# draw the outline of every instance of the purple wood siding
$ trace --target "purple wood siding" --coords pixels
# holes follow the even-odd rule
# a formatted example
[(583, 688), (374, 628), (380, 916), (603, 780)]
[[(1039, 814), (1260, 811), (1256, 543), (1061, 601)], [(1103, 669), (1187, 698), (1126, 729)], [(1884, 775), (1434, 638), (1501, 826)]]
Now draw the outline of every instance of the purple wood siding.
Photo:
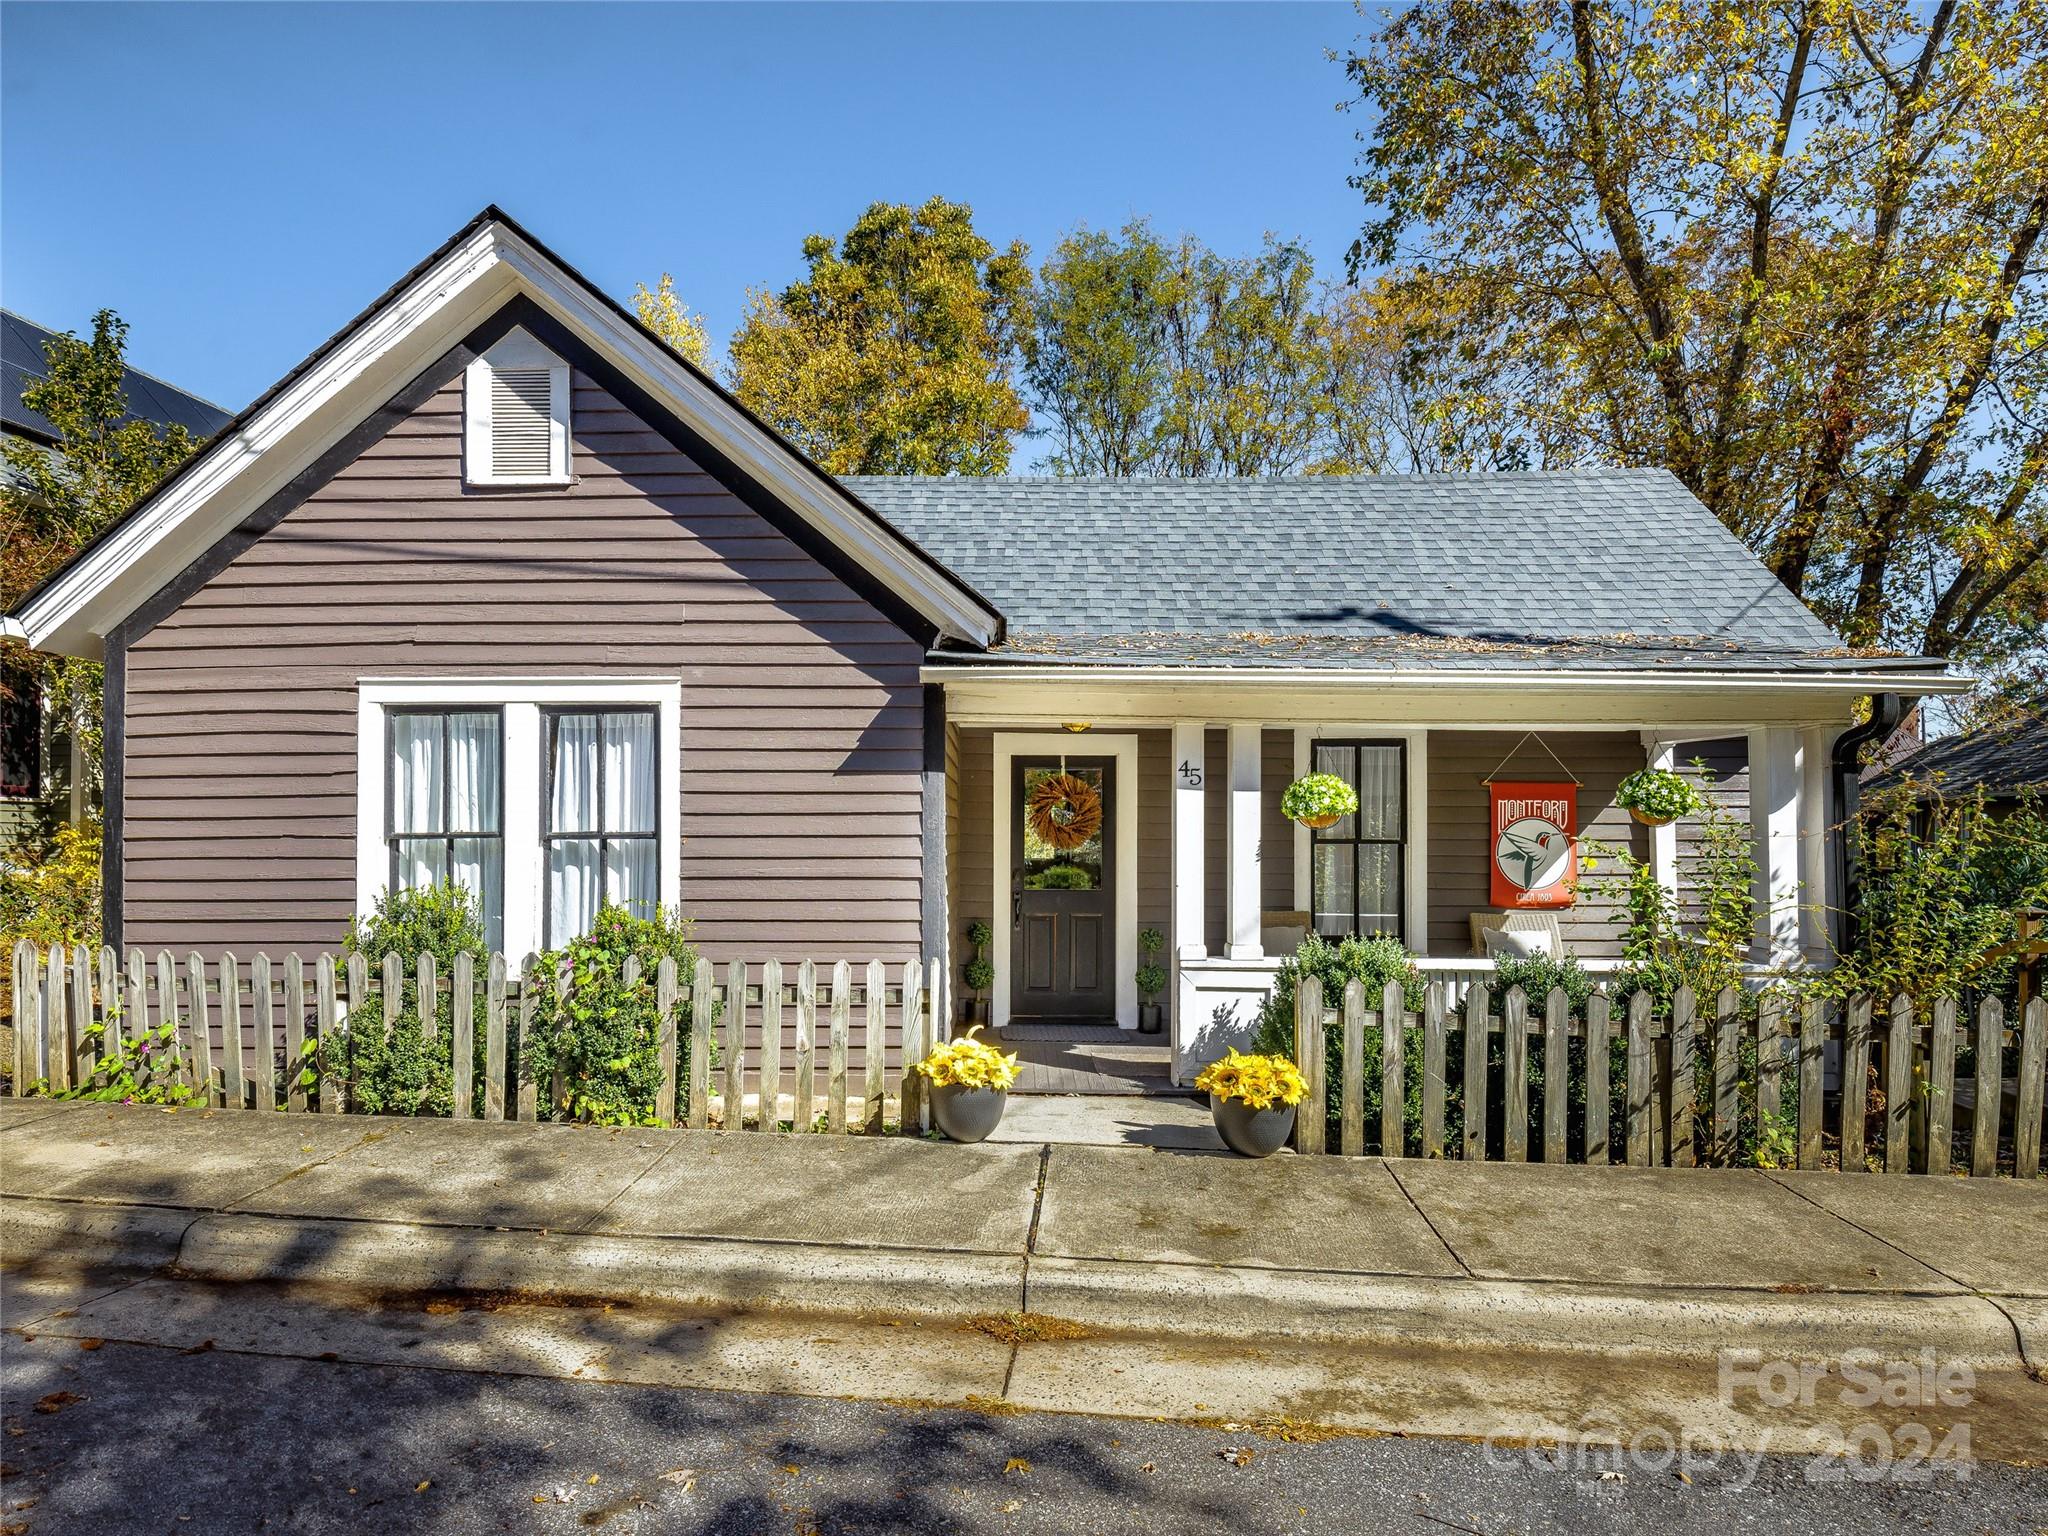
[[(1428, 740), (1428, 954), (1444, 958), (1471, 954), (1469, 914), (1496, 910), (1490, 904), (1488, 801), (1484, 780), (1521, 741), (1521, 732), (1431, 731)], [(1561, 732), (1544, 738), (1583, 783), (1578, 796), (1580, 834), (1588, 843), (1627, 848), (1639, 857), (1648, 857), (1647, 831), (1612, 801), (1621, 778), (1645, 765), (1644, 748), (1635, 732)], [(1582, 882), (1578, 902), (1558, 914), (1565, 943), (1583, 958), (1619, 958), (1626, 915), (1611, 889), (1620, 867), (1610, 858)], [(1520, 750), (1503, 773), (1533, 779), (1557, 778), (1556, 764), (1532, 743)]]
[(567, 489), (477, 493), (461, 483), (461, 383), (447, 385), (130, 648), (127, 660), (124, 941), (145, 948), (312, 953), (337, 946), (355, 902), (356, 681), (361, 677), (680, 675), (684, 692), (681, 825), (683, 902), (710, 957), (907, 960), (920, 949), (920, 645), (581, 373), (574, 386), (575, 484)]

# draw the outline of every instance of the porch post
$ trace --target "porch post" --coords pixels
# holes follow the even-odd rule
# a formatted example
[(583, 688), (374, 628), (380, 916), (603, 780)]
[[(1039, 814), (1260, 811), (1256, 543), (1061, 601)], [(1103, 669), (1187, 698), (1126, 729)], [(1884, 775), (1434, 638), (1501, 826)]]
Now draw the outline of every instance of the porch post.
[[(1650, 827), (1648, 836), (1652, 871), (1659, 884), (1674, 898), (1678, 895), (1677, 842), (1675, 822)], [(1646, 753), (1646, 766), (1652, 770), (1674, 771), (1676, 758), (1676, 744), (1673, 740), (1661, 739), (1652, 731), (1644, 731), (1643, 737)]]
[(1833, 816), (1828, 803), (1828, 767), (1833, 735), (1826, 727), (1807, 727), (1800, 731), (1801, 770), (1798, 815), (1801, 884), (1800, 945), (1806, 959), (1812, 963), (1826, 963), (1832, 955), (1830, 897), (1827, 887), (1828, 841)]
[(1204, 722), (1176, 722), (1172, 732), (1173, 882), (1174, 945), (1179, 959), (1198, 961), (1207, 959), (1205, 910), (1205, 726)]
[(1228, 958), (1232, 960), (1263, 960), (1261, 927), (1259, 851), (1262, 727), (1259, 723), (1232, 723), (1228, 728), (1229, 793), (1228, 808)]
[(1802, 856), (1800, 832), (1803, 774), (1801, 732), (1790, 727), (1756, 727), (1747, 733), (1752, 831), (1758, 868), (1754, 888), (1757, 904), (1754, 958), (1776, 966), (1801, 959), (1800, 883)]

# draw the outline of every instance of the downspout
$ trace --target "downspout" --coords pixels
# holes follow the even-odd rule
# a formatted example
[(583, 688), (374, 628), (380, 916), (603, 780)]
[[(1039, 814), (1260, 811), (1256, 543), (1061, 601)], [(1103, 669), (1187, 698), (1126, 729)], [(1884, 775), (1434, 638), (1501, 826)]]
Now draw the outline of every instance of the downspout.
[(1833, 800), (1838, 812), (1837, 834), (1831, 841), (1834, 887), (1841, 905), (1840, 949), (1846, 953), (1858, 943), (1856, 888), (1861, 876), (1860, 850), (1854, 831), (1860, 808), (1860, 755), (1866, 744), (1887, 740), (1897, 729), (1906, 711), (1905, 699), (1895, 692), (1872, 695), (1869, 718), (1839, 736), (1832, 753)]

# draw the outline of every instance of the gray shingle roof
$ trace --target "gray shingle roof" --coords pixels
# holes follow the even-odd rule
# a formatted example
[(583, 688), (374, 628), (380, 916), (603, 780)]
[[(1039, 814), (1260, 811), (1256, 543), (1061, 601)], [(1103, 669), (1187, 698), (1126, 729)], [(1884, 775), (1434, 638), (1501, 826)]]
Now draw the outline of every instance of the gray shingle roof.
[(1004, 653), (1028, 657), (1304, 665), (1528, 665), (1740, 667), (1841, 663), (1843, 644), (1769, 573), (1699, 501), (1662, 469), (1450, 475), (1194, 480), (844, 477), (852, 491), (990, 599), (1010, 621)]
[(1869, 781), (1872, 788), (1888, 787), (1907, 780), (1929, 784), (1948, 797), (1982, 790), (1991, 798), (2010, 797), (2027, 788), (2048, 788), (2048, 719), (2030, 714), (2007, 726), (1958, 734), (1930, 741), (1897, 761)]

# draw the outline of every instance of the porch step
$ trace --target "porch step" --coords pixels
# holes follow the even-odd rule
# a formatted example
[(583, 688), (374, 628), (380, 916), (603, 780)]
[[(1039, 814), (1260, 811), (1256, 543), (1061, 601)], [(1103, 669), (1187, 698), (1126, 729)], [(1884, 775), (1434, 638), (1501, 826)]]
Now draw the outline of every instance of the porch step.
[(1000, 1045), (1017, 1056), (1022, 1071), (1013, 1094), (1076, 1094), (1136, 1096), (1175, 1093), (1170, 1080), (1170, 1052), (1161, 1037), (1083, 1026), (1025, 1026), (1002, 1030)]

